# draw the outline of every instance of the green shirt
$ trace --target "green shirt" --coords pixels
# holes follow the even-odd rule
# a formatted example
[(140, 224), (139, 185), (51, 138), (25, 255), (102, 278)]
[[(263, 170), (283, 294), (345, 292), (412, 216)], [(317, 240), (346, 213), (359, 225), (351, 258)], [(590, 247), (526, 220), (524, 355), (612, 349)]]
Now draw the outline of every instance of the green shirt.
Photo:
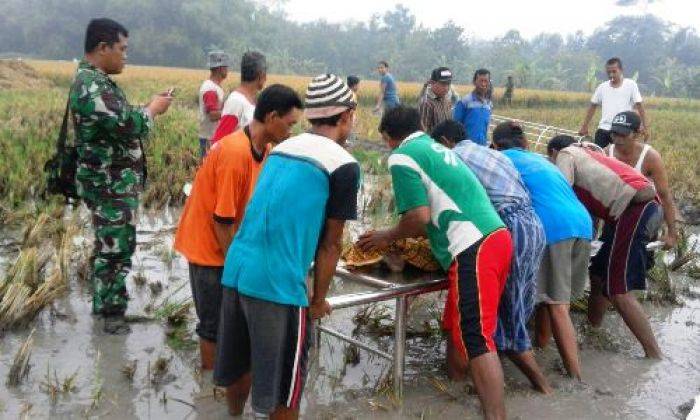
[(485, 190), (471, 170), (449, 149), (436, 142), (423, 132), (416, 132), (405, 139), (402, 144), (389, 156), (388, 164), (391, 172), (398, 213), (403, 213), (421, 206), (430, 206), (431, 220), (426, 227), (433, 253), (443, 268), (447, 270), (456, 256), (485, 236), (504, 226), (492, 205)]

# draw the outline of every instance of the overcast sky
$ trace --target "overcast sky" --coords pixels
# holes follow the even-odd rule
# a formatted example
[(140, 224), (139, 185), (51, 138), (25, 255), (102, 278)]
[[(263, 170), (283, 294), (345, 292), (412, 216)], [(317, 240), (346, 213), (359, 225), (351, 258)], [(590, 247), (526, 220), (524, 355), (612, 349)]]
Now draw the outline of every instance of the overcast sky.
[[(418, 23), (428, 27), (438, 27), (450, 19), (466, 30), (468, 36), (487, 39), (504, 34), (509, 29), (518, 29), (523, 37), (529, 38), (541, 32), (555, 32), (566, 34), (581, 30), (588, 35), (595, 29), (612, 18), (622, 14), (628, 15), (650, 13), (681, 26), (691, 26), (700, 31), (700, 1), (693, 0), (547, 0), (344, 0), (287, 0), (283, 7), (289, 17), (295, 21), (304, 22), (322, 19), (332, 22), (351, 20), (365, 21), (374, 13), (382, 13), (400, 3), (408, 7), (416, 17)], [(276, 0), (259, 0), (264, 3), (274, 3)], [(624, 7), (617, 4), (629, 4)]]

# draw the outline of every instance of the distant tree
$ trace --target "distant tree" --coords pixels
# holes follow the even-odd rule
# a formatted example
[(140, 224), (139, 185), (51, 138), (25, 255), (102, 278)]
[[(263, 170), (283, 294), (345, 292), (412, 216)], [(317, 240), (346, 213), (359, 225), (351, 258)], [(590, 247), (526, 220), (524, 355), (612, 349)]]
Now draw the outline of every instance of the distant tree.
[[(453, 69), (456, 82), (469, 83), (474, 70), (480, 67), (488, 67), (495, 83), (502, 84), (509, 73), (520, 87), (585, 90), (591, 92), (604, 76), (604, 60), (613, 56), (622, 57), (627, 77), (637, 77), (642, 91), (667, 95), (700, 97), (700, 37), (695, 29), (674, 26), (651, 15), (616, 17), (598, 28), (588, 37), (581, 31), (563, 37), (559, 34), (541, 33), (528, 41), (516, 30), (507, 30), (502, 36), (489, 39), (468, 39), (464, 28), (451, 21), (433, 29), (419, 25), (415, 15), (406, 7), (400, 4), (363, 22), (330, 23), (323, 20), (306, 23), (291, 22), (285, 14), (283, 7), (287, 0), (123, 0), (0, 0), (0, 52), (43, 58), (72, 59), (83, 55), (83, 38), (86, 25), (91, 18), (107, 16), (122, 22), (130, 31), (129, 62), (137, 64), (169, 65), (203, 68), (208, 50), (222, 48), (232, 55), (235, 67), (241, 54), (247, 50), (259, 50), (267, 55), (271, 72), (282, 73), (311, 74), (326, 71), (342, 74), (356, 74), (365, 79), (377, 77), (375, 70), (377, 60), (387, 60), (399, 80), (424, 81), (435, 66), (446, 65)], [(623, 3), (647, 5), (651, 0), (622, 0)]]
[[(670, 28), (669, 24), (652, 15), (642, 16), (620, 16), (607, 23), (604, 27), (596, 30), (588, 40), (587, 46), (604, 59), (616, 56), (621, 57), (627, 74), (640, 70), (640, 80), (646, 83), (651, 80), (651, 71), (657, 64), (662, 61), (666, 52), (664, 47), (667, 43), (670, 33)], [(603, 67), (601, 62), (601, 72)]]

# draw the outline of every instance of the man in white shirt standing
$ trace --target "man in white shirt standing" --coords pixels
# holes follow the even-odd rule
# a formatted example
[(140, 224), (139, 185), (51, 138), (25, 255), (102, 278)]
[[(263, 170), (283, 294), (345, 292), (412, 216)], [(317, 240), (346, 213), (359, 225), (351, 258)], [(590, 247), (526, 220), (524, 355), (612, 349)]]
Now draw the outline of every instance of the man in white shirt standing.
[(212, 138), (212, 145), (220, 139), (229, 134), (248, 125), (253, 119), (257, 94), (265, 87), (267, 74), (267, 65), (265, 56), (258, 52), (250, 51), (243, 54), (241, 61), (241, 83), (235, 90), (230, 93), (224, 104), (221, 118)]
[(589, 135), (588, 126), (595, 112), (597, 106), (601, 106), (601, 119), (594, 137), (596, 144), (603, 148), (612, 143), (610, 131), (613, 118), (619, 113), (634, 110), (640, 115), (642, 123), (640, 130), (646, 141), (648, 137), (648, 125), (645, 112), (642, 103), (642, 97), (635, 81), (623, 77), (622, 61), (616, 57), (608, 59), (605, 67), (609, 80), (600, 84), (596, 89), (592, 97), (586, 116), (579, 132), (583, 136)]
[(217, 51), (213, 51), (208, 54), (208, 66), (210, 70), (210, 77), (201, 84), (198, 95), (199, 115), (199, 133), (200, 157), (204, 158), (211, 143), (211, 140), (217, 126), (218, 122), (221, 117), (224, 98), (224, 91), (221, 85), (227, 76), (230, 63), (229, 56), (225, 52)]

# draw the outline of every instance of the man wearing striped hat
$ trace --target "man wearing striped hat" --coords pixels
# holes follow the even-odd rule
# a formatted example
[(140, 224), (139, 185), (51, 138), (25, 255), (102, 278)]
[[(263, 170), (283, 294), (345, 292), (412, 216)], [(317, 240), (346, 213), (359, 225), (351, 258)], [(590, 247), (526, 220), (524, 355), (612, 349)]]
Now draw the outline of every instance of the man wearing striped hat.
[[(222, 278), (223, 294), (214, 379), (218, 385), (227, 387), (227, 401), (231, 415), (241, 415), (253, 381), (252, 407), (256, 413), (267, 414), (274, 418), (298, 418), (302, 390), (305, 382), (308, 350), (311, 344), (311, 320), (330, 313), (330, 308), (325, 298), (341, 251), (341, 240), (346, 220), (356, 219), (360, 171), (358, 162), (342, 147), (353, 128), (356, 104), (346, 83), (331, 73), (314, 77), (308, 87), (305, 99), (305, 114), (311, 125), (309, 132), (290, 138), (273, 150), (268, 157), (239, 229), (227, 254)], [(307, 274), (313, 261), (315, 265), (312, 294), (307, 289)]]

